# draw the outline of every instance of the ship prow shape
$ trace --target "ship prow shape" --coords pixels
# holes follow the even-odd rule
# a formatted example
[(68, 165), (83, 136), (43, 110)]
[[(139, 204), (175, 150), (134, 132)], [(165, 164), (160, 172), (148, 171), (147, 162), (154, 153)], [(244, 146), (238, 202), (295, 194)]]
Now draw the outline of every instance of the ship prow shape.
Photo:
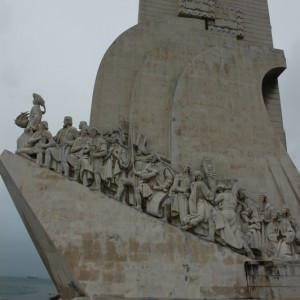
[[(157, 298), (186, 299), (205, 299), (226, 298), (247, 298), (248, 291), (244, 265), (247, 258), (217, 244), (205, 241), (196, 236), (123, 204), (100, 193), (91, 191), (86, 187), (70, 180), (8, 151), (4, 151), (1, 156), (0, 171), (20, 215), (51, 277), (63, 299), (72, 299), (76, 297), (90, 297), (90, 299), (124, 298), (133, 299)], [(215, 276), (215, 274), (224, 274), (224, 276)]]

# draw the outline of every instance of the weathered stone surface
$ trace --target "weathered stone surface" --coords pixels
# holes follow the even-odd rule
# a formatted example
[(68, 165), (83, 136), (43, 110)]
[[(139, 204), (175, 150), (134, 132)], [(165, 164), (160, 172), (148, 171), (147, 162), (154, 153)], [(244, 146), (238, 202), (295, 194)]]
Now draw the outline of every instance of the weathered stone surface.
[[(100, 66), (95, 85), (91, 115), (91, 124), (100, 128), (110, 125), (114, 128), (118, 123), (118, 115), (122, 115), (132, 124), (137, 124), (139, 130), (148, 137), (150, 150), (155, 150), (171, 159), (172, 164), (178, 169), (187, 161), (198, 169), (203, 158), (208, 155), (214, 159), (219, 173), (225, 178), (239, 178), (239, 185), (246, 188), (254, 199), (257, 192), (264, 191), (277, 207), (288, 201), (296, 217), (300, 217), (299, 174), (286, 152), (284, 145), (283, 130), (274, 119), (267, 104), (271, 97), (268, 91), (272, 90), (277, 95), (277, 76), (285, 69), (285, 59), (282, 51), (262, 46), (252, 46), (221, 33), (209, 32), (197, 25), (204, 20), (179, 18), (174, 17), (158, 22), (143, 22), (132, 28), (119, 37), (109, 49)], [(277, 110), (280, 116), (280, 105)]]
[(105, 298), (169, 298), (213, 299), (218, 298), (247, 298), (248, 293), (244, 265), (246, 258), (216, 244), (203, 241), (195, 236), (138, 211), (96, 192), (92, 192), (84, 186), (78, 184), (20, 157), (5, 151), (1, 156), (0, 167), (1, 173), (18, 210), (45, 264), (63, 299), (73, 299), (72, 294), (79, 292), (91, 297), (95, 296)]
[(264, 299), (299, 299), (300, 291), (299, 281), (300, 279), (300, 262), (265, 262), (246, 262), (245, 267), (249, 289), (250, 296), (253, 298)]

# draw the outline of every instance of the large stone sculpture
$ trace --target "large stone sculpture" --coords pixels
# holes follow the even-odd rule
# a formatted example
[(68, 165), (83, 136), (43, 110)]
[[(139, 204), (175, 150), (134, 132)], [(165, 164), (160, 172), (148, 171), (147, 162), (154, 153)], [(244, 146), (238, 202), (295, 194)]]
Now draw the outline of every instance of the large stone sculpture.
[[(16, 153), (28, 159), (32, 159), (32, 155), (36, 156), (36, 162), (41, 166), (49, 167), (53, 164), (62, 163), (61, 170), (58, 165), (52, 170), (59, 171), (69, 178), (89, 187), (93, 190), (102, 192), (118, 201), (122, 202), (171, 224), (192, 232), (210, 241), (219, 243), (255, 259), (252, 249), (260, 256), (270, 259), (282, 259), (296, 252), (299, 241), (299, 227), (297, 223), (291, 216), (288, 209), (285, 205), (280, 216), (275, 210), (274, 206), (268, 202), (267, 197), (264, 193), (259, 193), (257, 202), (247, 197), (245, 189), (237, 189), (237, 180), (226, 180), (231, 187), (217, 181), (216, 167), (213, 159), (206, 156), (202, 159), (201, 170), (194, 171), (194, 181), (190, 165), (184, 165), (181, 173), (176, 173), (174, 167), (166, 162), (156, 152), (150, 153), (146, 150), (146, 136), (131, 129), (129, 138), (129, 124), (123, 117), (117, 130), (104, 130), (106, 141), (96, 127), (89, 128), (85, 122), (80, 122), (79, 126), (80, 134), (72, 125), (72, 118), (68, 116), (64, 121), (64, 128), (60, 130), (54, 139), (48, 129), (48, 124), (44, 121), (40, 122), (39, 129), (28, 141), (31, 146), (27, 148), (17, 149)], [(282, 250), (273, 250), (279, 247), (273, 232), (279, 218), (283, 227), (289, 237), (290, 250), (286, 253)]]
[[(31, 146), (28, 142), (29, 140), (32, 136), (34, 132), (38, 130), (39, 125), (42, 119), (43, 114), (46, 112), (45, 103), (44, 99), (39, 95), (35, 93), (33, 93), (33, 105), (29, 113), (28, 112), (24, 112), (22, 113), (16, 118), (15, 123), (18, 127), (24, 128), (24, 131), (18, 139), (17, 142), (17, 149), (22, 149), (31, 147)], [(41, 108), (42, 106), (43, 110)]]
[[(42, 126), (43, 105), (38, 96), (31, 114), (25, 113), (15, 120), (25, 131), (17, 144), (17, 156), (6, 152), (1, 156), (0, 170), (19, 211), (63, 300), (84, 297), (95, 300), (112, 298), (121, 299), (245, 299), (251, 298), (270, 299), (297, 298), (300, 293), (299, 282), (299, 259), (300, 175), (286, 152), (277, 79), (286, 66), (283, 52), (273, 48), (268, 13), (267, 0), (248, 0), (238, 3), (228, 0), (140, 0), (138, 25), (128, 30), (115, 41), (105, 55), (96, 79), (89, 129), (86, 122), (80, 122), (78, 131), (73, 127), (71, 116), (65, 119), (64, 126), (52, 140), (49, 134), (44, 149), (36, 139)], [(39, 168), (41, 160), (47, 168)]]

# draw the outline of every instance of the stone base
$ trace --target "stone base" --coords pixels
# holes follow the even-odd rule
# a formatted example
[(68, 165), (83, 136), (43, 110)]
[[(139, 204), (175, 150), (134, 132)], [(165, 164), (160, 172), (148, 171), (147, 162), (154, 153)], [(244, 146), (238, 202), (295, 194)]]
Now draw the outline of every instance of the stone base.
[(257, 299), (300, 299), (300, 262), (281, 262), (259, 261), (245, 262), (245, 267), (250, 297)]
[(158, 219), (107, 197), (99, 192), (92, 192), (87, 188), (60, 175), (39, 166), (30, 161), (6, 151), (0, 156), (0, 172), (22, 219), (49, 273), (58, 290), (62, 300), (85, 299), (97, 300), (109, 299), (247, 299), (254, 297), (261, 299), (299, 299), (300, 291), (299, 283), (300, 263), (289, 263), (253, 262), (223, 246), (203, 240), (197, 236), (165, 223)]

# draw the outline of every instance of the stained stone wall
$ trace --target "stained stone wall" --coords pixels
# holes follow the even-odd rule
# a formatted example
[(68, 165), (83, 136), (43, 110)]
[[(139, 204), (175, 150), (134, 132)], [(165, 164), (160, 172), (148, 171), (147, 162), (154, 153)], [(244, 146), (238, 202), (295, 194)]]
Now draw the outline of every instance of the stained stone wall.
[(87, 188), (62, 176), (5, 150), (0, 159), (0, 171), (21, 217), (61, 296), (65, 300), (69, 300), (76, 296), (88, 296), (92, 299), (185, 299), (248, 298), (248, 292), (246, 276), (244, 270), (244, 263), (247, 258), (217, 244), (203, 241), (196, 236), (129, 207), (98, 192), (92, 192)]
[(299, 281), (300, 279), (300, 262), (265, 262), (263, 261), (259, 262), (255, 262), (246, 262), (245, 267), (249, 289), (250, 297), (253, 299), (299, 299), (300, 291)]
[[(254, 45), (261, 45), (269, 47), (273, 47), (271, 28), (267, 0), (246, 0), (240, 1), (224, 0), (226, 1), (215, 0), (214, 3), (219, 6), (227, 8), (238, 8), (242, 11), (241, 20), (243, 28), (243, 39), (240, 43)], [(154, 0), (141, 0), (139, 8), (139, 23), (154, 21), (159, 21), (178, 18), (179, 5), (187, 3), (185, 0), (166, 0), (162, 1)], [(282, 116), (277, 78), (276, 77), (272, 77), (265, 81), (263, 86), (265, 102), (269, 116), (276, 131), (283, 144), (286, 146), (285, 134), (283, 129)], [(195, 23), (195, 26), (204, 28), (205, 24), (198, 19)], [(189, 22), (193, 22), (195, 20), (184, 18), (186, 23)], [(192, 3), (192, 0), (187, 2)]]
[[(273, 46), (269, 13), (267, 0), (214, 0), (216, 5), (227, 7), (237, 7), (241, 9), (243, 13), (243, 21), (245, 38), (242, 40), (246, 43), (263, 45), (269, 47)], [(190, 2), (192, 1), (172, 0), (140, 0), (139, 11), (139, 23), (150, 21), (159, 21), (178, 16), (178, 4), (184, 2)]]

